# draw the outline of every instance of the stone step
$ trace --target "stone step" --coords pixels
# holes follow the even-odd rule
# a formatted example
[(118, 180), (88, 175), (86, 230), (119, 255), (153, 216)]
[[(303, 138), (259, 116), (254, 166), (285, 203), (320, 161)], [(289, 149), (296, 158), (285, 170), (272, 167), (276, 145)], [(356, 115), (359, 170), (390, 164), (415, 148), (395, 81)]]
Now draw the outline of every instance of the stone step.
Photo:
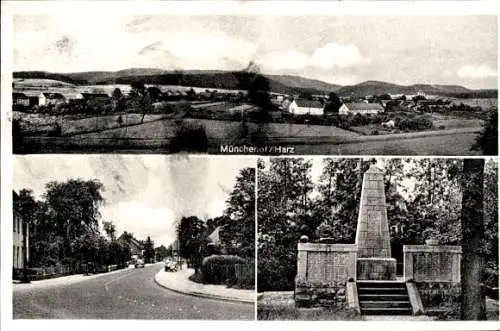
[(361, 309), (368, 308), (411, 308), (411, 304), (410, 304), (409, 300), (403, 300), (401, 301), (360, 301), (360, 305)]
[(404, 282), (388, 281), (357, 281), (357, 287), (360, 288), (402, 288), (406, 289), (406, 285)]
[(359, 301), (404, 301), (409, 300), (408, 294), (407, 293), (401, 294), (376, 294), (369, 293), (365, 294), (359, 294), (358, 293)]
[(393, 308), (395, 307), (387, 308), (382, 308), (378, 307), (376, 308), (362, 308), (361, 311), (362, 315), (412, 315), (412, 309), (410, 308)]
[(358, 286), (358, 293), (361, 294), (407, 294), (407, 289), (405, 288), (391, 288), (377, 287), (373, 288), (369, 287), (363, 287), (359, 288)]

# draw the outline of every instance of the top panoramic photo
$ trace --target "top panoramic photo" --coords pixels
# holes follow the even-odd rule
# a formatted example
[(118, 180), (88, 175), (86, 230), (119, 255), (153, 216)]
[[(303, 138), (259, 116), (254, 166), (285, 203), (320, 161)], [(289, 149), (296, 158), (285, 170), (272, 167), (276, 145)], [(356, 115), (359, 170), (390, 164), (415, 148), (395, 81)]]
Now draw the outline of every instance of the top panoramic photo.
[(17, 15), (13, 17), (12, 120), (13, 152), (17, 154), (44, 153), (180, 153), (287, 155), (299, 154), (346, 155), (443, 155), (461, 156), (498, 154), (497, 19), (495, 15), (394, 15), (390, 16), (314, 15), (287, 16), (283, 15), (143, 15), (113, 16)]

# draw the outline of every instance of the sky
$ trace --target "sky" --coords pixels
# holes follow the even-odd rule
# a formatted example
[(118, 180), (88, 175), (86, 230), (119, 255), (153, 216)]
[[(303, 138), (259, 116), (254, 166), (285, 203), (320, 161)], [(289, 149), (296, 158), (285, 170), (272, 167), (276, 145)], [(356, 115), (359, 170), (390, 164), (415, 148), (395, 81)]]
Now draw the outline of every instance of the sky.
[(149, 235), (155, 241), (155, 245), (168, 245), (175, 240), (175, 222), (183, 216), (197, 216), (203, 219), (221, 216), (225, 208), (225, 202), (235, 183), (236, 178), (240, 170), (246, 167), (255, 167), (255, 160), (246, 158), (169, 156), (149, 155), (145, 156), (121, 155), (31, 155), (29, 156), (14, 156), (14, 170), (13, 189), (17, 191), (24, 188), (32, 189), (39, 200), (45, 191), (45, 185), (51, 181), (62, 181), (72, 178), (81, 178), (85, 180), (96, 179), (103, 183), (105, 203), (101, 210), (102, 220), (111, 221), (115, 224), (118, 236), (124, 231), (133, 233), (136, 238), (143, 240)]
[(88, 15), (67, 15), (44, 16), (15, 16), (13, 41), (14, 53), (14, 70), (42, 70), (61, 73), (99, 70), (110, 71), (139, 67), (170, 69), (186, 69), (241, 70), (251, 61), (256, 62), (265, 74), (292, 74), (342, 85), (353, 84), (368, 80), (376, 80), (408, 85), (417, 83), (462, 85), (471, 88), (497, 88), (497, 16), (474, 15), (462, 16), (455, 15), (425, 16), (409, 15), (375, 16), (305, 16), (262, 15), (222, 16), (208, 15), (188, 16), (174, 15), (140, 16), (96, 15), (89, 21)]

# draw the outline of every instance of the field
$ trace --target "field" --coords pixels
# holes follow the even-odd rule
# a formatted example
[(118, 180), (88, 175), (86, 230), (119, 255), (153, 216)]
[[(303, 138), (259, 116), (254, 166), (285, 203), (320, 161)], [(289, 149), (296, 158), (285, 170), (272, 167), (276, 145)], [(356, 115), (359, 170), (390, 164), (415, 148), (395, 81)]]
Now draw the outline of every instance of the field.
[[(60, 126), (62, 136), (102, 131), (123, 126), (130, 126), (140, 124), (142, 118), (142, 114), (123, 114), (100, 116), (70, 115), (60, 116), (41, 114), (29, 114), (14, 112), (13, 119), (21, 119), (21, 128), (28, 134), (35, 134), (33, 135), (48, 133), (56, 127), (56, 124)], [(155, 121), (172, 116), (168, 114), (149, 114), (144, 117), (144, 123)], [(119, 119), (121, 117), (121, 123)]]
[(484, 122), (479, 119), (473, 119), (463, 118), (452, 116), (442, 116), (444, 115), (434, 113), (432, 114), (433, 124), (435, 128), (443, 127), (446, 129), (462, 128), (469, 127), (478, 127), (478, 128), (482, 126)]
[[(36, 96), (43, 92), (61, 93), (66, 97), (73, 97), (77, 94), (83, 92), (106, 93), (110, 96), (115, 88), (119, 88), (124, 93), (128, 93), (131, 89), (130, 85), (121, 84), (103, 85), (74, 85), (58, 81), (46, 79), (14, 79), (13, 91), (25, 93), (28, 96)], [(151, 86), (157, 86), (164, 92), (168, 90), (177, 91), (187, 91), (192, 87), (169, 85), (146, 85), (146, 87)], [(193, 89), (197, 94), (206, 91), (206, 90), (230, 93), (237, 93), (241, 90), (232, 90), (209, 88), (203, 88), (193, 87)]]
[(331, 126), (314, 125), (296, 124), (274, 123), (270, 123), (264, 126), (271, 137), (295, 137), (299, 138), (330, 137), (332, 138), (335, 137), (339, 139), (345, 139), (352, 138), (360, 136), (358, 133), (350, 131), (345, 130), (337, 127)]
[(470, 151), (470, 147), (472, 146), (478, 133), (459, 132), (455, 134), (443, 135), (430, 135), (426, 137), (421, 137), (402, 139), (378, 140), (354, 142), (340, 144), (318, 143), (313, 143), (314, 139), (308, 144), (297, 144), (295, 152), (301, 154), (338, 155), (408, 155), (455, 156), (460, 155), (467, 156), (482, 155), (476, 151)]
[(470, 99), (453, 99), (452, 101), (453, 103), (458, 105), (461, 103), (472, 107), (476, 107), (478, 106), (486, 110), (490, 108), (491, 107), (498, 107), (498, 99), (496, 98), (472, 98)]

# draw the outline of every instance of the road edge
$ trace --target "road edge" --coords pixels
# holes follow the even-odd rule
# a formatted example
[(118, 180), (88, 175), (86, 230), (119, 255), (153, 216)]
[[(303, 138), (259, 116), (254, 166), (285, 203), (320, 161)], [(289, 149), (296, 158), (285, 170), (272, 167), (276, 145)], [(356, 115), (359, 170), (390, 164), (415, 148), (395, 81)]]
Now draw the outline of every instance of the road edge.
[(240, 303), (251, 304), (255, 305), (256, 303), (256, 299), (253, 301), (228, 297), (217, 295), (208, 294), (199, 292), (192, 291), (182, 290), (167, 286), (163, 284), (157, 280), (157, 275), (164, 271), (162, 270), (161, 270), (155, 275), (154, 279), (155, 283), (164, 288), (174, 292), (187, 295), (212, 299), (223, 301), (227, 301)]

